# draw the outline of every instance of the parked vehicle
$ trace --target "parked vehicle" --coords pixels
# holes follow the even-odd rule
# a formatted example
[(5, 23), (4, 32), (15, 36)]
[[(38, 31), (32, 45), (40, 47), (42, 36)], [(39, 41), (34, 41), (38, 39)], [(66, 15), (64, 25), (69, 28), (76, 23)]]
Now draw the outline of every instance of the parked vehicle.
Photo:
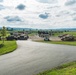
[(6, 37), (7, 40), (14, 40), (15, 39), (13, 35), (11, 36)]
[(64, 35), (60, 35), (57, 37), (61, 38), (69, 34), (62, 34)]
[(50, 41), (48, 37), (46, 37), (45, 36), (44, 41)]
[(12, 35), (5, 38), (8, 40), (26, 40), (30, 37), (22, 35), (20, 36), (14, 36)]
[(26, 36), (21, 36), (20, 35), (19, 40), (27, 40), (29, 38)]
[(63, 37), (60, 39), (63, 41), (74, 41), (74, 36), (70, 35), (67, 35)]

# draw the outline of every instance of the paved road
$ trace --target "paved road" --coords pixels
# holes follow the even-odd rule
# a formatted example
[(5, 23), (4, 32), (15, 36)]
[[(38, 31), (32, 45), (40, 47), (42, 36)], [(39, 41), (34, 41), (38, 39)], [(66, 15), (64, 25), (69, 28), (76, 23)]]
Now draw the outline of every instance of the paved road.
[(1, 56), (0, 57), (0, 75), (34, 75), (38, 73), (39, 72), (50, 69), (59, 65), (63, 63), (72, 61), (76, 60), (76, 47), (74, 46), (59, 45), (51, 44), (47, 44), (43, 43), (33, 42), (29, 40), (27, 41), (17, 41), (18, 47), (19, 48), (15, 51), (9, 54), (8, 54)]

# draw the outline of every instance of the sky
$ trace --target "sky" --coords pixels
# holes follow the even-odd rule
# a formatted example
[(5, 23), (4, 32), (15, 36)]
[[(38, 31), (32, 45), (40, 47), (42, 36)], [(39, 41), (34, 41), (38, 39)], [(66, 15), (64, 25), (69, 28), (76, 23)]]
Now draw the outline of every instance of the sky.
[(16, 27), (27, 28), (32, 28), (45, 29), (60, 28), (76, 28), (76, 0), (0, 0), (0, 27), (4, 26), (9, 27), (14, 27), (18, 28)]

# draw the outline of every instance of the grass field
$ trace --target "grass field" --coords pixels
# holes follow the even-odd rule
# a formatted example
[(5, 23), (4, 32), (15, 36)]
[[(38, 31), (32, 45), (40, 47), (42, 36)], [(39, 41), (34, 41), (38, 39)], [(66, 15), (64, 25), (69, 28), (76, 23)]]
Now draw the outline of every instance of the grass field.
[(67, 34), (71, 35), (76, 36), (76, 31), (69, 31), (69, 32), (57, 33), (54, 34), (54, 36), (59, 36), (60, 35)]
[(51, 44), (56, 44), (69, 45), (76, 46), (76, 41), (48, 41), (38, 40), (35, 42), (41, 42)]
[(37, 34), (38, 33), (33, 33), (29, 34), (29, 36), (33, 36)]
[(70, 62), (72, 63), (64, 64), (63, 65), (58, 67), (51, 70), (46, 71), (38, 74), (36, 75), (76, 75), (76, 62)]
[[(5, 41), (3, 46), (1, 47), (0, 48), (0, 55), (6, 54), (11, 52), (15, 50), (17, 47), (16, 41)], [(2, 41), (0, 41), (0, 44), (2, 44)]]
[(64, 34), (68, 34), (76, 36), (76, 31), (72, 31), (74, 32), (64, 32)]

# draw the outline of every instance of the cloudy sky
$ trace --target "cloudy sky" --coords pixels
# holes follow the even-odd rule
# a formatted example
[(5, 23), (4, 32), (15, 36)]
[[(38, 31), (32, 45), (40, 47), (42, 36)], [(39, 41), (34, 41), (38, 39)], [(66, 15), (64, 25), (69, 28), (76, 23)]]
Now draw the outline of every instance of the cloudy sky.
[(0, 27), (4, 26), (11, 27), (15, 27), (30, 28), (41, 28), (39, 29), (44, 28), (76, 28), (76, 0), (0, 0)]

